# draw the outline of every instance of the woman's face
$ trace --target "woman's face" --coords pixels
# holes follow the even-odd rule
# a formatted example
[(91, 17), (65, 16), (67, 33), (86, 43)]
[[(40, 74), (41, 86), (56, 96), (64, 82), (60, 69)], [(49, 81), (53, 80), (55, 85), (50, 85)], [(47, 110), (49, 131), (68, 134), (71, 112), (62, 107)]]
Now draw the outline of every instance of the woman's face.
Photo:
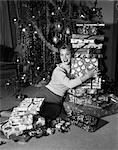
[(67, 49), (61, 49), (60, 52), (60, 58), (62, 63), (66, 65), (68, 65), (70, 63), (71, 59), (71, 52)]

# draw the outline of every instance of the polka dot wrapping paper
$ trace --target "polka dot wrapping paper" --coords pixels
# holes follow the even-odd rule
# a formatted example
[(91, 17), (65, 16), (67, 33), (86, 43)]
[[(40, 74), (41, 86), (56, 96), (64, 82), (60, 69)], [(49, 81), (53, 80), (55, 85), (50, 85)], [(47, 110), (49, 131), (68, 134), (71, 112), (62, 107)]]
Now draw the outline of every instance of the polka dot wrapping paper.
[[(75, 78), (75, 77), (79, 76), (82, 77), (86, 74), (88, 70), (91, 70), (95, 68), (98, 69), (98, 59), (94, 57), (90, 58), (89, 58), (84, 54), (79, 55), (77, 58), (73, 58), (72, 60), (71, 67), (71, 76)], [(101, 89), (101, 78), (97, 76), (95, 78), (91, 80), (91, 79), (81, 85), (82, 88)]]
[[(101, 77), (97, 76), (93, 79), (90, 79), (85, 82), (79, 86), (75, 88), (71, 89), (68, 90), (69, 97), (69, 101), (72, 102), (77, 103), (75, 104), (85, 105), (87, 104), (92, 105), (93, 103), (92, 99), (90, 97), (86, 97), (86, 95), (84, 98), (85, 93), (88, 94), (96, 94), (97, 90), (97, 89), (101, 89)], [(80, 54), (79, 56), (72, 59), (71, 66), (71, 76), (72, 78), (76, 78), (78, 76), (82, 77), (86, 74), (88, 70), (90, 70), (94, 68), (98, 69), (98, 59), (94, 57), (90, 58), (85, 54)]]

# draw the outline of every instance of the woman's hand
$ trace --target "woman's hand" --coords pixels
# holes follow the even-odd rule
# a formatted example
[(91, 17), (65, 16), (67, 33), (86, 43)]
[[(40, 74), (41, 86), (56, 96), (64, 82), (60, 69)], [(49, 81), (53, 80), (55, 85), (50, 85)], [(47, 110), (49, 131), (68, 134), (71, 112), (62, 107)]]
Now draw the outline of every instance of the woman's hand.
[(86, 74), (88, 75), (88, 79), (94, 77), (98, 76), (100, 74), (100, 70), (97, 69), (99, 68), (95, 68), (91, 70), (87, 70), (87, 73)]
[(86, 75), (82, 77), (81, 78), (82, 83), (83, 82), (93, 77), (95, 77), (99, 75), (100, 74), (100, 70), (99, 72), (98, 68), (93, 68), (95, 69), (89, 70), (86, 71)]

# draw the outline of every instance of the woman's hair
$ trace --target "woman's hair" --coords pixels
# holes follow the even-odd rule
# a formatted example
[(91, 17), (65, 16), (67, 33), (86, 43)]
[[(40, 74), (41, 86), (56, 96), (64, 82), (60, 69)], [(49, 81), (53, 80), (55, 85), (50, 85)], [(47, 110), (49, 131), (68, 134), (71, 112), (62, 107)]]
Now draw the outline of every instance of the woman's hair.
[(71, 46), (69, 43), (69, 45), (65, 44), (61, 47), (60, 46), (59, 52), (59, 54), (61, 50), (64, 49), (65, 49), (71, 53), (71, 57), (74, 57), (74, 51)]
[(59, 52), (63, 49), (65, 49), (71, 53), (71, 46), (66, 44), (64, 44), (64, 45), (60, 47)]

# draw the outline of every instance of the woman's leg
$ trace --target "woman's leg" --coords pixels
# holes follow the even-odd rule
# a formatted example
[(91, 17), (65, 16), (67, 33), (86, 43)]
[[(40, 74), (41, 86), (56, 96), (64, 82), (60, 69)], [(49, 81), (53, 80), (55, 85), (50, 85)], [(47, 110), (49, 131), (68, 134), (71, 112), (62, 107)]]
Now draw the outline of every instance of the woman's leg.
[(58, 104), (52, 103), (44, 102), (41, 107), (40, 110), (40, 115), (47, 118), (52, 119), (53, 119), (57, 118), (60, 114), (62, 106)]
[(45, 118), (47, 128), (48, 127), (52, 126), (51, 125), (52, 120), (55, 120), (58, 116), (59, 118), (59, 114), (60, 116), (62, 106), (58, 104), (52, 103), (44, 102), (41, 107), (40, 111), (40, 115)]

